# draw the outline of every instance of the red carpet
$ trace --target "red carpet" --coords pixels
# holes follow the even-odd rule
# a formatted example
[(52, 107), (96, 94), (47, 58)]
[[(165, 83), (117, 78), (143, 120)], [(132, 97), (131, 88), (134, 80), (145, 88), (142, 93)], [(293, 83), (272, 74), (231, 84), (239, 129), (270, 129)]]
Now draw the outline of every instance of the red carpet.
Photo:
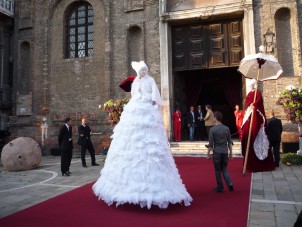
[(129, 205), (124, 205), (117, 208), (114, 205), (109, 207), (95, 197), (92, 192), (92, 183), (59, 196), (4, 218), (0, 220), (0, 226), (4, 227), (13, 226), (47, 227), (50, 226), (62, 227), (70, 226), (74, 227), (81, 226), (96, 226), (113, 227), (128, 226), (159, 227), (163, 226), (182, 227), (228, 227), (232, 226), (236, 227), (247, 226), (248, 211), (251, 174), (247, 173), (243, 178), (242, 173), (242, 159), (234, 159), (230, 160), (228, 168), (229, 172), (234, 184), (235, 191), (230, 193), (227, 189), (224, 193), (218, 193), (214, 192), (215, 182), (214, 171), (212, 161), (204, 158), (177, 158), (175, 159), (182, 178), (189, 192), (193, 198), (193, 202), (191, 206), (187, 207), (178, 204), (170, 206), (166, 210), (162, 210), (155, 207), (149, 210), (145, 209), (140, 209), (139, 206)]

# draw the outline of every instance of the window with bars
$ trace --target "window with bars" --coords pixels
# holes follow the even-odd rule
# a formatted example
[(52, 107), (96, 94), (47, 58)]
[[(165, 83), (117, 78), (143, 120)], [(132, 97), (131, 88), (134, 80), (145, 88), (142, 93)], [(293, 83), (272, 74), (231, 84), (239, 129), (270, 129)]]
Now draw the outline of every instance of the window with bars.
[(66, 52), (65, 57), (68, 58), (80, 58), (84, 57), (91, 56), (93, 52), (93, 36), (94, 30), (93, 26), (94, 16), (93, 9), (91, 5), (87, 3), (81, 3), (83, 4), (73, 6), (69, 11), (66, 18), (66, 49), (65, 47)]

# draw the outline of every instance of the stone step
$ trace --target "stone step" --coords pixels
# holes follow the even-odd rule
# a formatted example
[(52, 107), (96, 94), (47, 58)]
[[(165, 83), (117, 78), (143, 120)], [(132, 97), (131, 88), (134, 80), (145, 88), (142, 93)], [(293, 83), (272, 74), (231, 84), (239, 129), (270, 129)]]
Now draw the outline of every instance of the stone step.
[[(172, 154), (176, 156), (179, 155), (183, 155), (202, 156), (206, 156), (207, 152), (207, 148), (204, 146), (209, 143), (207, 141), (197, 142), (188, 142), (184, 141), (186, 142), (171, 142), (169, 143)], [(236, 141), (233, 146), (233, 156), (238, 157), (242, 157), (241, 152), (241, 143)]]
[[(205, 147), (206, 144), (208, 144), (208, 142), (170, 142), (170, 147), (181, 147), (190, 148), (199, 147), (197, 148)], [(233, 147), (233, 148), (240, 147), (241, 147), (241, 143), (239, 142), (234, 142)]]

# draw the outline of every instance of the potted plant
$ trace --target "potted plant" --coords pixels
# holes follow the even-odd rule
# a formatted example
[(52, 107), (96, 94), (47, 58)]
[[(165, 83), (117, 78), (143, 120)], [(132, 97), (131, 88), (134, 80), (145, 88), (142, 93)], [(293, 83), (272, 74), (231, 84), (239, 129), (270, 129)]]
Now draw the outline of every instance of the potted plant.
[[(112, 128), (120, 121), (120, 117), (122, 113), (124, 106), (130, 101), (126, 98), (122, 98), (124, 99), (115, 99), (117, 100), (110, 99), (104, 103), (104, 108), (103, 110), (108, 113), (107, 121), (111, 124)], [(103, 133), (103, 136), (101, 140), (102, 145), (103, 149), (103, 154), (106, 155), (108, 150), (111, 143), (110, 133)], [(101, 105), (98, 107), (101, 108)]]
[(104, 103), (104, 111), (108, 113), (108, 121), (112, 124), (110, 125), (114, 127), (120, 120), (120, 117), (121, 115), (125, 104), (127, 104), (129, 100), (126, 98), (122, 98), (124, 99), (117, 99), (115, 100), (111, 99)]
[(286, 89), (281, 92), (277, 102), (278, 105), (282, 105), (284, 111), (286, 115), (287, 120), (291, 121), (293, 123), (298, 125), (298, 132), (299, 146), (299, 150), (297, 153), (302, 156), (302, 90), (300, 89)]

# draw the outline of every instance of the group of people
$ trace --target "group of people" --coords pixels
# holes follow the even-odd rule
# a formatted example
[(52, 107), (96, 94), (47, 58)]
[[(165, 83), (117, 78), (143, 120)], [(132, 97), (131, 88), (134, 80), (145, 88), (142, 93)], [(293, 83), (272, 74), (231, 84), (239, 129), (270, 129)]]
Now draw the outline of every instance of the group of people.
[[(61, 155), (61, 168), (62, 176), (71, 176), (70, 167), (72, 156), (73, 144), (72, 135), (73, 137), (72, 130), (72, 120), (70, 117), (66, 117), (64, 125), (60, 129), (58, 137), (58, 142), (60, 147)], [(87, 148), (91, 157), (91, 166), (98, 166), (95, 160), (95, 151), (90, 137), (92, 133), (90, 128), (87, 124), (87, 118), (84, 116), (81, 121), (81, 125), (78, 126), (78, 131), (79, 135), (77, 143), (81, 146), (81, 159), (83, 167), (87, 168), (85, 156)]]
[[(279, 166), (280, 158), (280, 151), (281, 135), (283, 130), (281, 120), (275, 117), (274, 111), (270, 111), (268, 121), (265, 114), (262, 95), (260, 91), (256, 89), (257, 84), (257, 80), (251, 80), (250, 85), (251, 90), (247, 95), (244, 106), (244, 110), (240, 110), (240, 106), (236, 104), (234, 113), (236, 121), (236, 125), (239, 139), (242, 145), (242, 154), (247, 160), (247, 169), (255, 172), (272, 170)], [(206, 115), (202, 110), (201, 106), (199, 104), (197, 111), (194, 111), (194, 106), (191, 106), (186, 119), (189, 132), (190, 141), (199, 140), (205, 140), (206, 138), (210, 138), (210, 129), (215, 125), (214, 114), (210, 105), (205, 105)], [(179, 109), (177, 109), (173, 115), (174, 131), (174, 141), (178, 142), (181, 141), (181, 123), (182, 115)], [(252, 116), (254, 121), (250, 125)]]
[[(138, 73), (132, 84), (130, 101), (125, 106), (118, 123), (113, 130), (112, 140), (101, 175), (92, 188), (95, 195), (109, 205), (114, 203), (118, 206), (125, 203), (136, 204), (149, 209), (154, 205), (160, 208), (167, 208), (169, 204), (182, 203), (186, 206), (190, 205), (193, 200), (182, 181), (170, 150), (161, 112), (161, 97), (155, 81), (148, 73), (148, 66), (143, 61), (139, 62), (132, 62), (132, 67)], [(193, 105), (187, 115), (187, 125), (190, 131), (190, 140), (194, 139), (195, 126), (201, 123), (206, 129), (209, 141), (208, 148), (208, 157), (213, 159), (216, 182), (215, 191), (219, 193), (224, 191), (223, 178), (230, 193), (234, 190), (234, 185), (227, 170), (228, 161), (232, 156), (232, 142), (229, 128), (222, 124), (222, 113), (217, 111), (213, 113), (210, 106), (206, 105), (206, 115), (202, 111), (200, 105), (195, 113)], [(266, 121), (261, 93), (257, 91), (256, 99), (254, 99), (255, 89), (248, 94), (245, 105), (245, 112), (242, 124), (242, 133), (243, 155), (249, 157), (248, 169), (252, 171), (267, 171), (275, 168), (272, 154), (269, 150), (271, 146), (277, 150), (278, 148), (277, 139), (274, 143), (268, 144)], [(72, 147), (72, 134), (71, 119), (67, 118), (64, 126), (60, 129), (59, 138), (62, 154), (62, 173), (64, 177), (71, 174), (69, 170)], [(78, 143), (82, 146), (81, 155), (83, 167), (86, 167), (85, 152), (88, 147), (91, 156), (92, 165), (96, 165), (94, 155), (94, 150), (90, 140), (91, 130), (87, 127), (86, 120), (82, 118), (82, 125), (78, 127), (79, 137)], [(179, 108), (173, 115), (175, 130), (175, 141), (181, 141), (181, 134), (178, 133), (181, 127), (177, 124), (181, 122), (182, 118)], [(251, 147), (245, 152), (251, 117), (255, 118), (251, 129)], [(277, 131), (276, 126), (272, 127), (272, 131)], [(211, 124), (205, 123), (211, 118)], [(201, 133), (199, 139), (203, 138)], [(278, 130), (282, 130), (282, 126)]]
[[(196, 112), (194, 106), (191, 106), (186, 116), (186, 121), (189, 132), (189, 137), (190, 141), (198, 140), (201, 141), (205, 140), (209, 137), (209, 133), (210, 129), (214, 124), (214, 114), (210, 105), (205, 105), (205, 111), (203, 110), (201, 105), (199, 105), (198, 104)], [(175, 142), (180, 142), (182, 139), (182, 113), (181, 113), (179, 108), (176, 108), (176, 111), (173, 113), (174, 139)]]

